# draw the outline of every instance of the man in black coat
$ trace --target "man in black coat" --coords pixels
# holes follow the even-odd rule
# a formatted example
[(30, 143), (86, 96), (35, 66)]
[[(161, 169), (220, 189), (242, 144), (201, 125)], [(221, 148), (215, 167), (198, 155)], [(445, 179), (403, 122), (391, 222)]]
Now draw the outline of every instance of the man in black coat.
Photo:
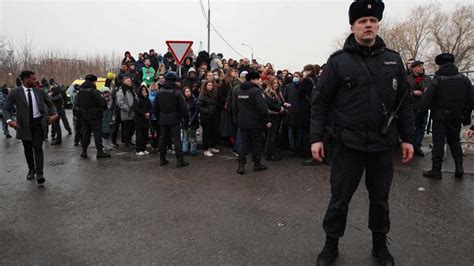
[(88, 158), (87, 149), (90, 143), (91, 134), (93, 131), (95, 144), (97, 151), (97, 158), (109, 158), (111, 155), (103, 151), (102, 138), (102, 119), (103, 111), (108, 108), (107, 103), (100, 93), (96, 88), (97, 77), (93, 75), (87, 75), (84, 82), (81, 86), (77, 98), (77, 108), (81, 114), (82, 124), (82, 138), (81, 142), (83, 151), (80, 156), (83, 158)]
[[(42, 146), (44, 138), (45, 128), (47, 125), (42, 123), (43, 116), (48, 116), (48, 124), (51, 124), (59, 118), (54, 105), (44, 90), (34, 88), (36, 85), (36, 76), (34, 72), (26, 70), (21, 72), (20, 77), (22, 83), (21, 86), (11, 91), (6, 100), (3, 107), (3, 116), (9, 126), (16, 130), (16, 138), (22, 140), (24, 148), (25, 155), (29, 170), (27, 176), (27, 180), (32, 180), (36, 177), (38, 184), (42, 184), (46, 181), (43, 175), (44, 158)], [(16, 106), (16, 120), (12, 119), (13, 110)]]
[(246, 82), (241, 85), (236, 97), (236, 104), (234, 112), (237, 118), (237, 123), (240, 133), (241, 143), (238, 161), (239, 165), (236, 173), (244, 175), (245, 171), (244, 167), (246, 162), (246, 157), (251, 144), (253, 148), (253, 153), (254, 171), (262, 171), (267, 170), (267, 167), (261, 163), (261, 157), (263, 153), (265, 143), (264, 134), (265, 124), (268, 113), (268, 106), (265, 101), (263, 94), (260, 87), (260, 76), (257, 72), (253, 71), (246, 74)]
[(177, 161), (176, 166), (178, 168), (187, 166), (190, 164), (184, 161), (184, 155), (182, 149), (182, 143), (180, 133), (180, 125), (183, 121), (184, 125), (189, 125), (189, 115), (188, 108), (182, 93), (178, 88), (176, 84), (178, 77), (175, 72), (170, 71), (165, 74), (165, 81), (163, 86), (158, 93), (155, 99), (154, 108), (160, 127), (160, 166), (166, 165), (169, 163), (166, 158), (167, 147), (172, 140), (175, 151)]
[(436, 64), (440, 66), (433, 80), (423, 96), (420, 103), (419, 108), (421, 112), (425, 112), (430, 108), (432, 112), (433, 124), (433, 139), (432, 162), (432, 169), (428, 171), (423, 172), (423, 176), (436, 179), (441, 179), (442, 175), (441, 171), (446, 140), (450, 148), (455, 164), (455, 177), (462, 178), (464, 173), (463, 166), (463, 154), (460, 142), (460, 133), (462, 124), (469, 125), (472, 111), (474, 106), (474, 91), (470, 80), (458, 71), (458, 69), (454, 64), (454, 56), (448, 53), (444, 53), (437, 56), (435, 60)]
[[(318, 257), (318, 265), (332, 265), (338, 255), (338, 239), (344, 235), (349, 204), (353, 194), (357, 188), (364, 172), (367, 176), (365, 181), (369, 194), (369, 227), (373, 235), (373, 254), (379, 265), (394, 265), (394, 260), (386, 245), (386, 235), (390, 229), (388, 198), (394, 170), (392, 155), (393, 149), (397, 147), (400, 138), (402, 142), (403, 163), (407, 163), (413, 159), (414, 114), (407, 87), (406, 74), (401, 58), (397, 53), (386, 48), (382, 39), (377, 35), (384, 8), (383, 2), (374, 0), (359, 0), (351, 4), (349, 13), (352, 34), (347, 38), (343, 50), (336, 52), (329, 58), (323, 74), (317, 85), (318, 95), (312, 99), (312, 108), (310, 138), (313, 157), (320, 162), (324, 156), (323, 138), (329, 110), (333, 112), (333, 123), (336, 137), (339, 147), (335, 156), (331, 171), (331, 199), (322, 225), (327, 235), (325, 245)], [(390, 117), (396, 117), (389, 124)]]
[[(64, 112), (63, 99), (60, 88), (58, 85), (54, 85), (51, 89), (51, 94), (50, 96), (52, 101), (56, 108), (58, 115), (59, 115)], [(62, 132), (60, 123), (61, 121), (62, 120), (58, 119), (53, 123), (52, 135), (54, 136), (51, 145), (58, 145), (62, 143)]]

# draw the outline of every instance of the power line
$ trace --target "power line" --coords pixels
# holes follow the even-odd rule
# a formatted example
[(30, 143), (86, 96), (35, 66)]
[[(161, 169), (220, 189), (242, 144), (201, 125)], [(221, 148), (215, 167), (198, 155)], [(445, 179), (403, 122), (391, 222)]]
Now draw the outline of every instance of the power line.
[[(217, 30), (211, 22), (210, 24), (213, 30), (228, 46), (241, 57), (245, 57), (240, 53), (228, 42), (225, 39)], [(200, 0), (200, 5), (203, 17), (205, 21), (206, 24), (208, 21), (207, 15), (206, 15), (203, 3), (202, 4), (202, 0)], [(208, 51), (209, 53), (211, 52), (209, 51)]]

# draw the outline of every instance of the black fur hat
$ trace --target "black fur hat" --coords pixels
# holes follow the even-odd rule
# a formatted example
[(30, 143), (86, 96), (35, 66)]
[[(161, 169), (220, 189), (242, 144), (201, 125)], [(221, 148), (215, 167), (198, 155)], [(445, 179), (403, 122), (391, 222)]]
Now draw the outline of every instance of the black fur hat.
[(443, 65), (447, 63), (454, 63), (455, 59), (454, 55), (450, 53), (443, 53), (436, 56), (435, 61), (436, 64), (439, 65)]
[(380, 22), (382, 19), (385, 6), (382, 0), (356, 0), (350, 5), (349, 14), (349, 19), (350, 25), (353, 25), (356, 20), (362, 17), (376, 17)]

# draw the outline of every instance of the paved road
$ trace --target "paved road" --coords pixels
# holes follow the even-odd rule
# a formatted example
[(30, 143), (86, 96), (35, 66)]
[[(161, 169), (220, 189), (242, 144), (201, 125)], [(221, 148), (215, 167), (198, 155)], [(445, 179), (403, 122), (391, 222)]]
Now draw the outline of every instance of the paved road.
[[(287, 159), (280, 162), (268, 162), (269, 171), (262, 173), (249, 172), (245, 177), (234, 174), (236, 162), (228, 149), (214, 158), (190, 157), (191, 167), (175, 170), (173, 163), (163, 168), (158, 166), (158, 158), (154, 156), (139, 158), (120, 149), (114, 150), (113, 159), (98, 161), (94, 158), (85, 160), (79, 158), (80, 148), (72, 146), (72, 137), (65, 137), (61, 146), (45, 145), (47, 182), (45, 187), (38, 187), (34, 181), (26, 181), (27, 168), (23, 156), (21, 141), (0, 137), (0, 176), (0, 264), (110, 264), (233, 265), (312, 265), (325, 240), (321, 224), (329, 198), (329, 168), (325, 166), (301, 167), (299, 159)], [(392, 223), (390, 248), (399, 265), (474, 265), (474, 175), (468, 175), (462, 180), (456, 180), (448, 173), (442, 181), (427, 180), (421, 176), (421, 170), (429, 165), (429, 158), (418, 158), (409, 165), (396, 164), (396, 171), (390, 199)], [(371, 234), (367, 228), (368, 202), (366, 190), (362, 182), (351, 203), (346, 235), (340, 242), (340, 256), (337, 265), (370, 265)], [(474, 156), (466, 157), (466, 169), (474, 172)], [(446, 166), (445, 171), (453, 171), (451, 164)], [(418, 187), (424, 187), (427, 192), (419, 192)], [(394, 157), (399, 162), (398, 152)]]

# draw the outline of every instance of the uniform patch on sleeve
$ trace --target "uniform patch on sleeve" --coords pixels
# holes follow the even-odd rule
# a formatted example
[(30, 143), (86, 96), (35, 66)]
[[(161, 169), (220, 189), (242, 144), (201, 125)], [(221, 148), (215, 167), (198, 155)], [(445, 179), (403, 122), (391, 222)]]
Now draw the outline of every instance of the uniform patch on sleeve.
[(393, 90), (397, 91), (398, 87), (398, 80), (395, 78), (393, 78), (392, 81), (392, 86)]

